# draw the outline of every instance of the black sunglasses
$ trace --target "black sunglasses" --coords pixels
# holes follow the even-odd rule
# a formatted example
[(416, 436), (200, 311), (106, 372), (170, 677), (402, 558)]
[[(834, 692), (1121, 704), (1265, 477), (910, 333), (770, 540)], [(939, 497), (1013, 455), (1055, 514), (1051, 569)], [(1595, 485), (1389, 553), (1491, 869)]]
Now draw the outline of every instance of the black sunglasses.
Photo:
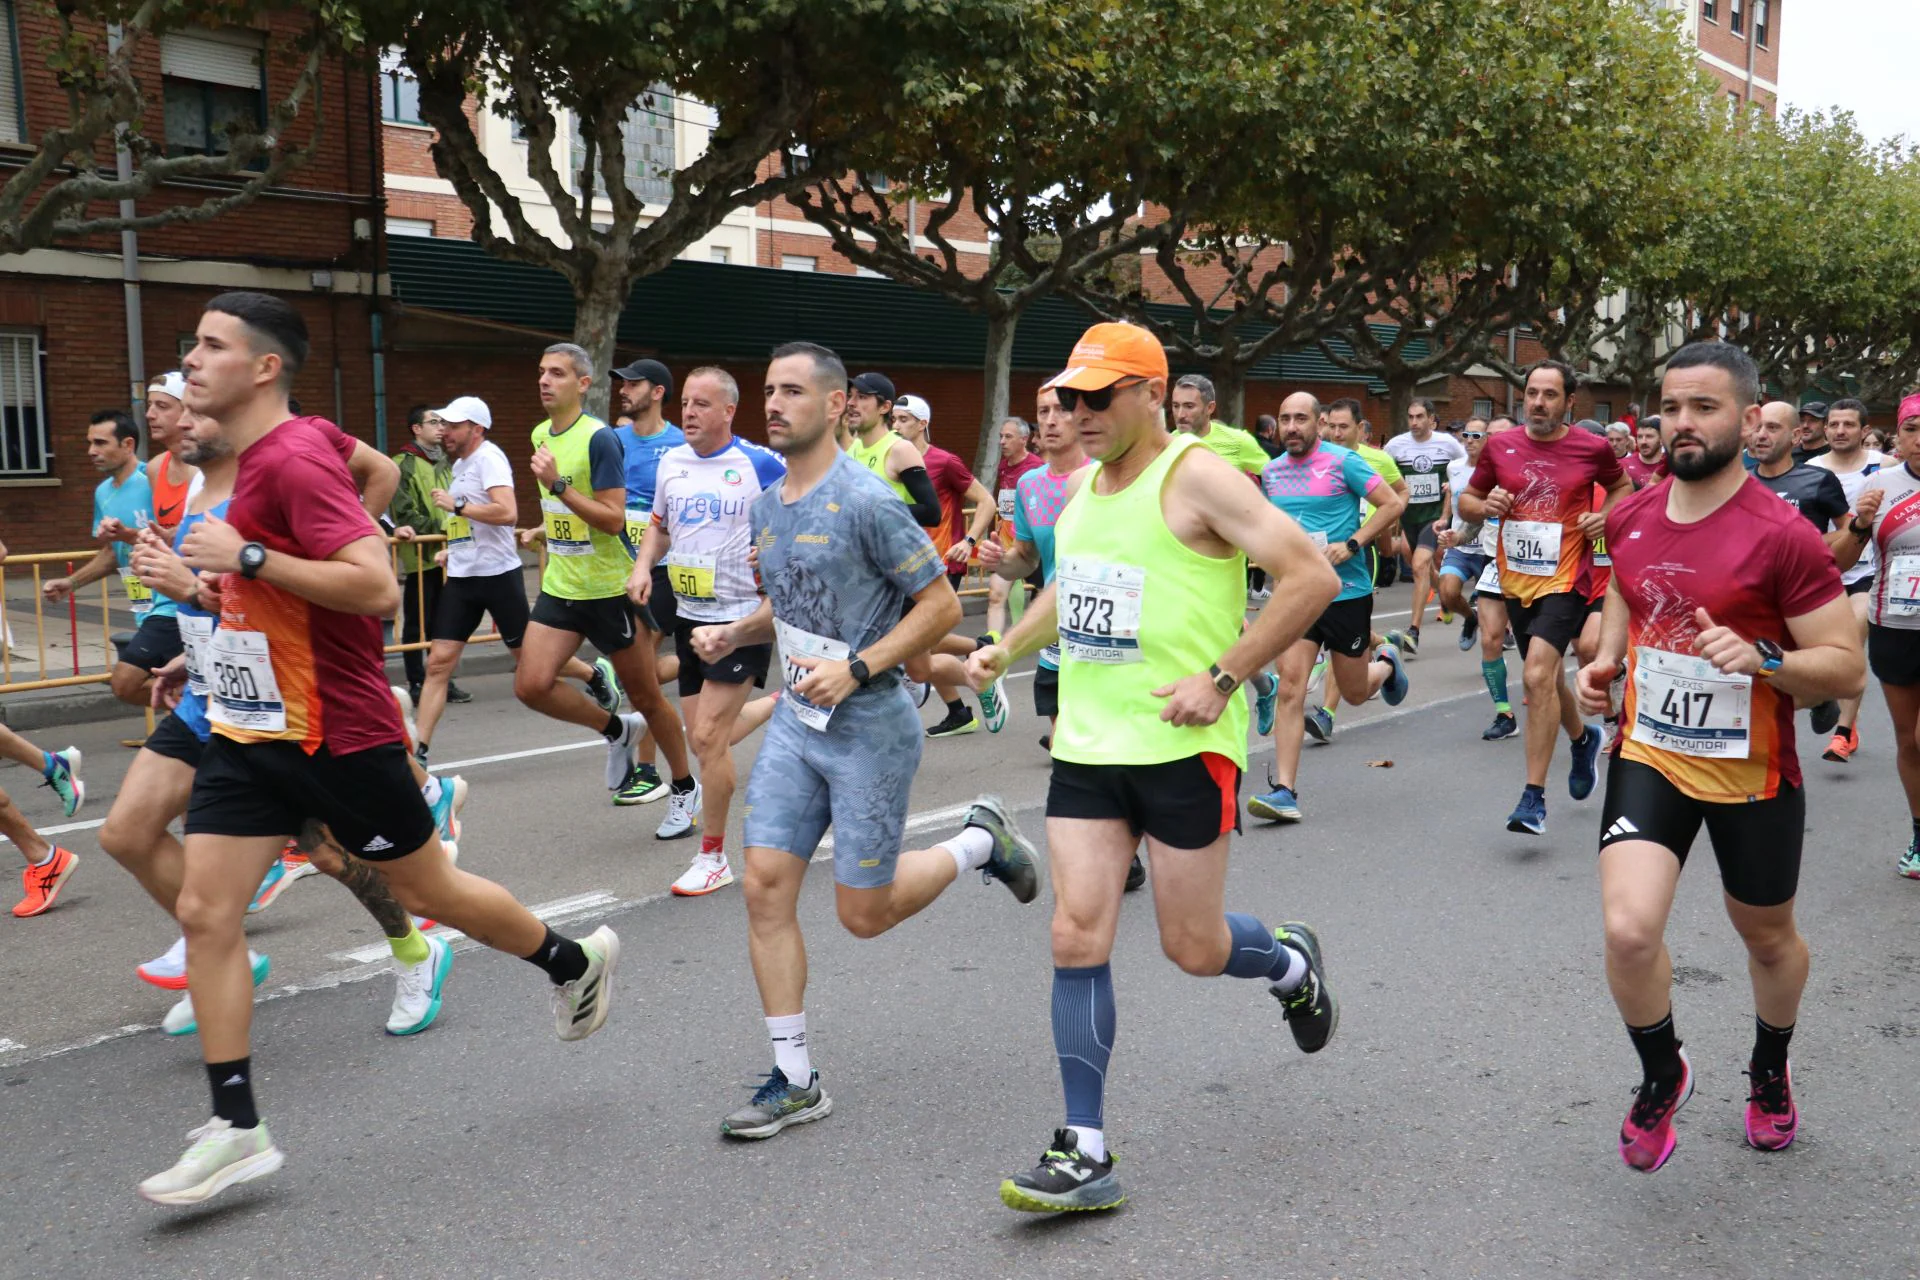
[(1124, 388), (1145, 383), (1149, 379), (1134, 377), (1121, 379), (1106, 387), (1095, 390), (1081, 390), (1065, 387), (1056, 388), (1056, 396), (1061, 408), (1072, 413), (1083, 401), (1089, 410), (1095, 412), (1104, 412), (1110, 407), (1114, 393)]

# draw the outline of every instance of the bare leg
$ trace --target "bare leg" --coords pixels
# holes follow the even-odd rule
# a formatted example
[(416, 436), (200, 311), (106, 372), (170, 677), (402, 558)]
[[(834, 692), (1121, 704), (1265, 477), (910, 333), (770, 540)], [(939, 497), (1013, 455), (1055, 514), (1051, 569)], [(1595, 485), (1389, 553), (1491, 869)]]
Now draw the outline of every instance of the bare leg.
[(692, 748), (699, 762), (701, 787), (703, 792), (702, 835), (725, 837), (731, 803), (736, 786), (736, 771), (731, 752), (731, 735), (752, 687), (750, 683), (723, 684), (707, 680), (699, 697), (683, 701), (682, 705), (695, 704), (687, 710)]
[(418, 745), (426, 746), (430, 744), (438, 723), (444, 712), (452, 674), (457, 666), (465, 646), (463, 641), (433, 640), (427, 656), (425, 676), (418, 705), (414, 711)]
[(0, 725), (0, 757), (14, 761), (30, 768), (37, 774), (42, 772), (45, 764), (45, 752), (4, 725)]
[(31, 825), (4, 790), (0, 788), (0, 835), (4, 835), (24, 857), (29, 864), (36, 865), (44, 862), (51, 855), (52, 847)]
[(168, 823), (187, 812), (195, 771), (184, 762), (144, 749), (138, 750), (99, 834), (99, 845), (134, 876), (141, 886), (171, 916), (175, 916), (185, 871), (184, 848), (168, 829)]
[(1599, 855), (1607, 977), (1618, 1010), (1629, 1027), (1645, 1027), (1659, 1022), (1671, 1012), (1672, 965), (1664, 934), (1681, 870), (1680, 859), (1666, 847), (1647, 841), (1624, 841), (1609, 845)]
[(1789, 1028), (1796, 1023), (1799, 1004), (1811, 968), (1807, 944), (1796, 928), (1793, 900), (1769, 908), (1747, 905), (1725, 897), (1727, 912), (1747, 947), (1757, 1016), (1772, 1027)]
[[(686, 736), (680, 719), (662, 688), (651, 640), (634, 644), (609, 657), (625, 688), (629, 702), (643, 716), (665, 754), (673, 778), (690, 777)], [(582, 694), (576, 694), (582, 704), (595, 713), (600, 709)]]
[(749, 958), (766, 1017), (787, 1016), (803, 1012), (807, 970), (805, 945), (797, 917), (797, 901), (809, 861), (783, 850), (754, 847), (746, 850), (743, 883), (749, 930)]
[(185, 841), (184, 874), (176, 911), (187, 943), (188, 979), (205, 1062), (222, 1063), (248, 1058), (253, 994), (253, 984), (244, 929), (245, 911), (261, 879), (284, 850), (285, 836), (237, 837), (190, 834)]
[(515, 695), (523, 704), (552, 718), (598, 730), (607, 724), (607, 714), (582, 692), (558, 681), (559, 672), (576, 653), (583, 638), (578, 634), (559, 630), (537, 622), (529, 622), (515, 674)]

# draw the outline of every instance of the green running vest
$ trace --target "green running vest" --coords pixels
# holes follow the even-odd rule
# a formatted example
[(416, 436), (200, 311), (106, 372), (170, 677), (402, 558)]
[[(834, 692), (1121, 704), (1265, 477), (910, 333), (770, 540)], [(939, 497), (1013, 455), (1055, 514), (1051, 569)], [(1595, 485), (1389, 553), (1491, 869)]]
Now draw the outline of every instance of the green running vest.
[[(544, 593), (567, 600), (594, 600), (623, 595), (632, 563), (621, 537), (593, 529), (581, 515), (543, 489), (539, 495), (548, 554), (540, 586)], [(554, 434), (551, 420), (543, 421), (531, 433), (532, 446), (536, 451), (544, 444), (554, 456), (559, 476), (584, 494), (593, 495), (589, 442), (596, 433), (611, 429), (602, 421), (585, 413), (564, 431)]]

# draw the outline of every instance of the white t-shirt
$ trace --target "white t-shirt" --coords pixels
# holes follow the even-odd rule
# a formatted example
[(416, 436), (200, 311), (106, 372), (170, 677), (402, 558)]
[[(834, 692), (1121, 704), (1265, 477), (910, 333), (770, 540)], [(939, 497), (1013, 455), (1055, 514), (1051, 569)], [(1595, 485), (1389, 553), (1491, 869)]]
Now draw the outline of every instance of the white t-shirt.
[[(1866, 463), (1857, 470), (1846, 473), (1839, 472), (1830, 452), (1809, 460), (1808, 465), (1834, 472), (1840, 481), (1850, 508), (1856, 507), (1868, 477), (1894, 461), (1878, 451), (1865, 450)], [(1869, 541), (1854, 567), (1843, 573), (1843, 583), (1850, 586), (1873, 576), (1876, 571), (1878, 559), (1873, 542)]]
[(678, 614), (698, 622), (727, 622), (746, 617), (758, 607), (761, 592), (748, 556), (752, 535), (750, 515), (753, 502), (785, 475), (785, 465), (778, 455), (759, 445), (737, 438), (711, 455), (702, 456), (689, 444), (673, 448), (660, 458), (651, 518), (671, 540), (662, 563), (675, 593)]
[(1455, 498), (1453, 509), (1452, 530), (1460, 536), (1460, 544), (1463, 548), (1472, 549), (1480, 534), (1481, 522), (1468, 522), (1461, 516), (1458, 496), (1468, 486), (1475, 464), (1463, 452), (1462, 457), (1448, 460), (1446, 472), (1448, 485)]
[[(508, 525), (493, 525), (465, 519), (448, 512), (446, 518), (448, 542), (448, 574), (453, 577), (482, 577), (520, 570), (522, 565), (514, 544), (514, 530)], [(449, 493), (457, 503), (486, 504), (491, 487), (514, 487), (511, 466), (504, 452), (489, 440), (483, 442), (472, 454), (453, 463)]]
[(1410, 431), (1402, 433), (1388, 440), (1385, 450), (1399, 466), (1408, 489), (1408, 506), (1417, 508), (1430, 506), (1441, 501), (1440, 479), (1448, 473), (1446, 465), (1466, 457), (1465, 445), (1446, 433), (1436, 431), (1424, 442), (1418, 441)]
[(1863, 482), (1862, 492), (1876, 488), (1886, 495), (1873, 521), (1871, 544), (1879, 554), (1880, 568), (1876, 583), (1868, 593), (1869, 620), (1877, 626), (1920, 632), (1920, 479), (1909, 466), (1889, 458), (1887, 465)]

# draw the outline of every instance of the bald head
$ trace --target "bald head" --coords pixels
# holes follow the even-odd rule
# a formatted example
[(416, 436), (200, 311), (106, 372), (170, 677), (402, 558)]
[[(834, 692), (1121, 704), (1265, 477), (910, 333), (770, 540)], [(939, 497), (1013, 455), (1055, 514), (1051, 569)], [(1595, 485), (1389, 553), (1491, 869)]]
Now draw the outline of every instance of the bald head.
[(1316, 397), (1303, 391), (1290, 394), (1282, 402), (1277, 419), (1276, 438), (1291, 456), (1300, 457), (1312, 452), (1318, 443), (1318, 422), (1320, 407)]
[(1799, 409), (1787, 401), (1773, 400), (1762, 405), (1760, 421), (1752, 428), (1745, 443), (1749, 454), (1763, 467), (1772, 467), (1791, 454), (1799, 424)]

